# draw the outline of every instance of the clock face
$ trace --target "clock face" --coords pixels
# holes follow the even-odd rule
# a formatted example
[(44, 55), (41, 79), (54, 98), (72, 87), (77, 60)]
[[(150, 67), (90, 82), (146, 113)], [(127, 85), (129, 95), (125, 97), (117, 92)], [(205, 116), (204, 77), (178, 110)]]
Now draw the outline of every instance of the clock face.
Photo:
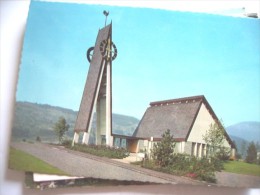
[(117, 56), (117, 49), (114, 43), (110, 41), (110, 39), (106, 40), (103, 40), (100, 44), (100, 51), (103, 57), (103, 58), (110, 59), (110, 57), (113, 61)]
[(90, 47), (87, 51), (87, 55), (86, 53), (87, 59), (90, 63), (91, 62), (93, 55), (94, 51), (94, 47)]
[[(104, 59), (109, 60), (111, 57), (111, 60), (114, 60), (117, 56), (117, 49), (114, 43), (112, 42), (111, 44), (110, 39), (106, 40), (104, 40), (100, 43), (100, 47), (99, 47), (101, 54)], [(94, 51), (94, 47), (90, 47), (87, 51), (86, 56), (88, 61), (91, 62), (92, 60), (93, 55)]]

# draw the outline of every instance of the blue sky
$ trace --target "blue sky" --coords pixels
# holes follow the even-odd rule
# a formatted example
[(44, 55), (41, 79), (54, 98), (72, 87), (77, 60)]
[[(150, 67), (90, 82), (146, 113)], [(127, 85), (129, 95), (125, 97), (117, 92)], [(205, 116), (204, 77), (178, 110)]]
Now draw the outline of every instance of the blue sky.
[(86, 52), (89, 47), (94, 46), (98, 30), (104, 26), (105, 18), (102, 10), (109, 10), (108, 22), (113, 22), (113, 41), (116, 45), (118, 50), (118, 56), (113, 62), (113, 112), (136, 117), (140, 119), (151, 101), (156, 101), (198, 95), (204, 95), (219, 118), (228, 126), (243, 121), (260, 121), (260, 20), (258, 19), (224, 16), (208, 14), (141, 8), (132, 8), (113, 6), (104, 6), (80, 4), (32, 2), (30, 7), (23, 47), (17, 93), (16, 97), (18, 101), (26, 101), (53, 105), (78, 110), (82, 95), (89, 66), (86, 56)]

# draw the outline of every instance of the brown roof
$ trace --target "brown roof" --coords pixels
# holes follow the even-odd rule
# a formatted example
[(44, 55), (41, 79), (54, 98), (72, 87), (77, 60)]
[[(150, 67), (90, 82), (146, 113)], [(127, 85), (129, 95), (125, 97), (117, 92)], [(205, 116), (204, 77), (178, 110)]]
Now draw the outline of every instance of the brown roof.
[[(151, 102), (139, 124), (134, 133), (133, 136), (138, 138), (145, 139), (149, 139), (152, 137), (156, 140), (160, 140), (163, 133), (168, 129), (169, 129), (171, 133), (174, 137), (176, 141), (185, 141), (187, 140), (196, 118), (202, 103), (204, 103), (214, 120), (220, 124), (218, 119), (205, 97), (202, 94), (201, 96), (197, 96), (168, 100), (163, 101)], [(230, 144), (233, 145), (233, 144), (228, 135), (226, 133), (226, 136)]]
[(99, 79), (102, 75), (100, 75), (102, 70), (103, 60), (102, 55), (100, 51), (100, 44), (103, 40), (107, 40), (110, 35), (111, 37), (112, 28), (112, 24), (111, 24), (99, 30), (93, 54), (88, 73), (84, 90), (79, 110), (74, 130), (77, 131), (87, 131), (90, 124), (91, 115), (93, 110), (95, 96), (98, 92), (97, 90)]
[(185, 99), (184, 104), (182, 99), (171, 100), (155, 102), (150, 103), (150, 107), (146, 111), (137, 128), (133, 135), (133, 136), (141, 138), (148, 138), (152, 137), (157, 138), (161, 138), (161, 135), (168, 129), (170, 130), (172, 135), (174, 135), (174, 138), (179, 138), (185, 139), (190, 129), (199, 110), (201, 103), (201, 99), (191, 100)]

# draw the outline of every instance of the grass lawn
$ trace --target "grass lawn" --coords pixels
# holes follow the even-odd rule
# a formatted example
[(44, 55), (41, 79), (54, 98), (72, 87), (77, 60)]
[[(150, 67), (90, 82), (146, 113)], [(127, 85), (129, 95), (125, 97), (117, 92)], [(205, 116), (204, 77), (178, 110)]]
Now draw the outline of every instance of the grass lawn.
[(43, 161), (31, 155), (16, 149), (12, 148), (10, 148), (9, 159), (9, 168), (17, 170), (32, 172), (39, 173), (45, 173), (59, 175), (69, 175), (64, 172), (55, 167), (54, 167)]
[(260, 178), (260, 165), (252, 164), (247, 163), (238, 161), (229, 161), (225, 163), (224, 164), (224, 171), (235, 173), (247, 175), (259, 176)]

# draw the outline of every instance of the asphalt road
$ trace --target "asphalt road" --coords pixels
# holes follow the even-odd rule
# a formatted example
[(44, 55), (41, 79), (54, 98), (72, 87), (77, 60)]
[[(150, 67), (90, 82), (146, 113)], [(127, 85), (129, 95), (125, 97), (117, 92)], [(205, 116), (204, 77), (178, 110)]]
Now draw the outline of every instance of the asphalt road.
[[(185, 177), (181, 177), (154, 171), (135, 166), (136, 165), (127, 164), (106, 158), (91, 155), (65, 149), (66, 148), (37, 143), (32, 144), (24, 142), (17, 142), (15, 143), (11, 143), (11, 146), (18, 149), (26, 152), (33, 155), (50, 164), (62, 170), (72, 176), (78, 176), (98, 178), (106, 179), (110, 179), (130, 181), (148, 182), (162, 184), (191, 184), (194, 186), (208, 186), (208, 184), (204, 182), (196, 181)], [(260, 188), (260, 177), (243, 175), (236, 174), (223, 172), (216, 173), (217, 180), (217, 184), (210, 184), (210, 186), (218, 186), (248, 188)]]
[(164, 184), (186, 184), (201, 185), (205, 185), (205, 183), (200, 182), (188, 179), (189, 178), (179, 177), (146, 169), (133, 165), (127, 164), (109, 159), (107, 158), (99, 157), (75, 151), (73, 151), (60, 147), (45, 144), (37, 143), (15, 142), (10, 145), (15, 148), (26, 152), (56, 167), (72, 176), (79, 176), (95, 178), (109, 179), (129, 181), (149, 182), (153, 183)]
[(236, 187), (253, 188), (259, 188), (260, 190), (260, 174), (257, 178), (257, 176), (245, 175), (238, 174), (225, 172), (221, 171), (223, 172), (218, 172), (216, 173), (217, 183), (220, 186)]

